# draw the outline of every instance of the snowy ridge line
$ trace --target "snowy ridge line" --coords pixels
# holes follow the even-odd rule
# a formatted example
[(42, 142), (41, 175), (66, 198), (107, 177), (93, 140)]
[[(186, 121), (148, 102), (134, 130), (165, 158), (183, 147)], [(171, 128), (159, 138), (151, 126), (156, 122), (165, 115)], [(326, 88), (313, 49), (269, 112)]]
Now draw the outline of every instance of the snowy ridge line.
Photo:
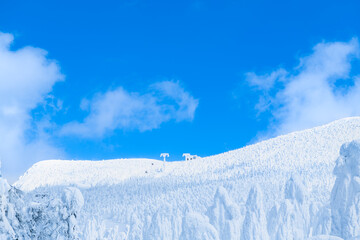
[(181, 168), (170, 174), (175, 175), (186, 175), (190, 168), (194, 173), (211, 172), (217, 169), (231, 168), (236, 169), (238, 165), (243, 165), (250, 169), (262, 167), (266, 169), (292, 170), (301, 166), (306, 167), (315, 163), (324, 163), (332, 167), (337, 156), (340, 147), (342, 143), (354, 140), (360, 138), (360, 117), (352, 117), (339, 120), (326, 125), (302, 131), (292, 133), (267, 140), (235, 150), (203, 158), (188, 164), (192, 166), (191, 168), (184, 165), (180, 166)]
[(78, 187), (87, 188), (99, 185), (112, 185), (134, 177), (148, 177), (160, 170), (163, 164), (162, 161), (150, 159), (115, 159), (111, 160), (94, 161), (84, 160), (79, 161), (73, 160), (47, 160), (36, 163), (14, 184), (14, 186), (24, 191), (30, 191), (37, 187), (43, 186), (68, 185), (77, 185)]
[[(77, 228), (81, 239), (98, 240), (133, 240), (174, 239), (229, 240), (274, 239), (278, 240), (353, 239), (347, 236), (360, 236), (360, 232), (351, 232), (360, 228), (360, 213), (360, 204), (360, 156), (360, 141), (348, 149), (344, 143), (360, 138), (360, 117), (343, 119), (321, 127), (293, 133), (221, 154), (186, 162), (168, 162), (163, 169), (163, 161), (138, 159), (126, 159), (95, 162), (83, 161), (46, 161), (37, 163), (16, 183), (25, 193), (26, 198), (31, 200), (43, 195), (60, 200), (66, 186), (77, 186), (83, 195), (84, 204), (77, 218)], [(346, 221), (347, 232), (337, 232), (329, 226)], [(358, 171), (348, 171), (349, 167), (356, 166)], [(346, 217), (338, 222), (340, 216), (351, 216), (356, 218)], [(342, 144), (346, 150), (339, 151)], [(344, 165), (347, 161), (353, 165)], [(333, 174), (334, 166), (338, 170)], [(347, 201), (348, 205), (339, 204)], [(354, 218), (355, 222), (347, 221)], [(336, 219), (332, 221), (333, 213)]]
[[(267, 139), (264, 140), (256, 143), (247, 145), (239, 149), (230, 150), (226, 152), (218, 154), (211, 155), (206, 158), (219, 157), (223, 155), (231, 154), (237, 151), (244, 149), (244, 150), (251, 147), (255, 147), (260, 144), (266, 144), (267, 142), (271, 142), (285, 138), (291, 137), (292, 136), (296, 137), (298, 134), (311, 133), (321, 132), (324, 128), (332, 128), (333, 126), (346, 124), (353, 122), (360, 121), (360, 117), (346, 117), (348, 118), (344, 118), (319, 126), (308, 129), (296, 131), (287, 134), (283, 134), (273, 138)], [(269, 144), (270, 146), (273, 144)]]
[(310, 169), (317, 166), (322, 166), (320, 176), (331, 176), (332, 169), (342, 143), (351, 141), (360, 138), (360, 117), (353, 117), (339, 120), (326, 125), (302, 131), (295, 132), (224, 153), (186, 162), (167, 162), (163, 170), (163, 162), (159, 160), (141, 159), (128, 159), (97, 161), (81, 161), (51, 160), (39, 162), (32, 166), (14, 185), (24, 191), (30, 191), (40, 186), (73, 185), (83, 188), (87, 188), (100, 185), (120, 184), (127, 179), (134, 178), (144, 178), (184, 177), (192, 179), (201, 178), (211, 180), (231, 178), (237, 178), (241, 175), (248, 176), (255, 172), (262, 172), (265, 176), (270, 172), (289, 172)]

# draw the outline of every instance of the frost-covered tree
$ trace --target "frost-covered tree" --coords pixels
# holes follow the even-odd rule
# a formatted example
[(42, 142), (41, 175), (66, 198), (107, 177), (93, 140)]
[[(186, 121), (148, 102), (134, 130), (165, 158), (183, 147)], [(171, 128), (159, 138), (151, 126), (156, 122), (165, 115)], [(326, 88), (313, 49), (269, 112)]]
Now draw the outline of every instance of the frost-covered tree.
[(356, 237), (359, 238), (360, 236), (360, 177), (354, 176), (351, 180), (350, 185), (350, 189), (348, 198), (348, 203), (343, 221), (343, 233), (342, 237), (345, 239), (352, 239)]
[(25, 194), (21, 191), (9, 185), (6, 179), (2, 178), (0, 173), (0, 239), (19, 239), (23, 240), (34, 239), (55, 239), (59, 240), (72, 239), (78, 239), (77, 224), (77, 220), (80, 210), (84, 204), (84, 200), (80, 191), (76, 188), (70, 187), (65, 189), (63, 193), (62, 200), (51, 196), (49, 193)]
[(89, 240), (99, 240), (101, 235), (102, 235), (101, 233), (103, 229), (99, 226), (96, 219), (94, 218), (91, 219), (87, 221), (85, 229), (83, 234), (83, 238)]
[(15, 211), (13, 207), (8, 201), (8, 193), (10, 189), (10, 185), (8, 184), (6, 180), (1, 177), (0, 178), (0, 239), (16, 239), (16, 234), (8, 219), (9, 213), (10, 211), (10, 220), (11, 218), (15, 220), (13, 217), (13, 212)]
[(347, 206), (348, 196), (349, 187), (351, 178), (351, 172), (349, 168), (349, 160), (348, 147), (349, 143), (346, 143), (341, 146), (340, 155), (336, 161), (336, 165), (332, 173), (337, 177), (335, 183), (331, 192), (330, 204), (331, 210), (331, 217), (332, 221), (331, 228), (331, 234), (335, 236), (339, 236), (339, 237), (343, 235), (342, 230), (343, 232), (342, 224), (343, 226), (344, 217)]
[(30, 239), (30, 230), (28, 222), (29, 222), (29, 218), (27, 208), (27, 204), (25, 200), (25, 194), (21, 191), (12, 186), (10, 186), (10, 190), (8, 192), (8, 207), (7, 214), (9, 222), (14, 230), (18, 239)]
[(332, 234), (346, 239), (350, 239), (360, 236), (360, 140), (356, 140), (349, 143), (343, 144), (340, 150), (340, 155), (337, 161), (334, 169), (334, 173), (336, 177), (336, 181), (332, 190), (331, 196), (332, 226)]
[(316, 227), (317, 223), (317, 216), (319, 213), (321, 206), (321, 204), (317, 202), (312, 202), (309, 207), (310, 227), (309, 233), (311, 237), (313, 233), (313, 229)]
[(215, 227), (219, 234), (220, 239), (226, 240), (229, 239), (239, 239), (240, 235), (240, 212), (239, 208), (230, 198), (225, 188), (219, 187), (216, 192), (214, 199), (213, 205), (209, 207), (206, 214), (209, 218), (210, 223)]
[(78, 233), (76, 228), (78, 215), (80, 210), (83, 205), (84, 201), (82, 194), (77, 188), (69, 187), (64, 190), (62, 199), (54, 198), (47, 194), (39, 194), (37, 201), (29, 203), (28, 211), (30, 220), (28, 224), (30, 225), (31, 238), (36, 239), (78, 239)]
[(27, 205), (24, 200), (24, 193), (14, 187), (9, 185), (6, 179), (2, 178), (0, 173), (0, 239), (22, 239), (24, 240), (31, 239), (31, 233), (29, 225), (29, 216), (27, 210)]
[(267, 216), (267, 228), (270, 238), (270, 239), (274, 239), (274, 236), (273, 236), (276, 232), (276, 227), (277, 229), (276, 223), (279, 210), (280, 207), (278, 203), (275, 203), (275, 204), (268, 213)]
[(133, 213), (131, 220), (129, 232), (128, 240), (143, 240), (143, 224), (137, 216), (136, 213)]
[(312, 227), (312, 235), (316, 236), (317, 235), (330, 235), (331, 233), (331, 223), (332, 225), (331, 218), (331, 209), (327, 206), (323, 206), (325, 207), (320, 208), (316, 215), (314, 217)]
[(243, 224), (242, 232), (241, 236), (241, 240), (268, 240), (269, 236), (267, 230), (266, 216), (263, 207), (263, 199), (262, 192), (259, 186), (254, 186), (250, 191), (246, 204), (246, 215)]
[(302, 240), (307, 238), (308, 234), (309, 217), (307, 211), (306, 197), (306, 193), (305, 188), (297, 176), (292, 176), (287, 182), (285, 186), (285, 200), (281, 204), (278, 211), (276, 212), (277, 216), (276, 217), (272, 216), (275, 220), (275, 224), (271, 230), (270, 235), (272, 239), (281, 240), (293, 239), (294, 240)]
[(66, 211), (64, 212), (63, 213), (63, 218), (67, 223), (68, 227), (68, 231), (67, 233), (70, 238), (74, 238), (78, 235), (77, 230), (77, 219), (79, 215), (79, 211), (80, 211), (84, 204), (84, 199), (79, 189), (78, 189), (74, 187), (69, 187), (64, 190), (64, 192), (62, 198), (63, 203)]
[(128, 235), (129, 237), (129, 227), (130, 226), (126, 225), (124, 231), (121, 231), (118, 225), (110, 226), (112, 227), (106, 226), (106, 225), (104, 221), (99, 221), (94, 218), (90, 219), (92, 220), (88, 220), (87, 224), (81, 237), (81, 239), (92, 240), (129, 240)]
[[(191, 211), (186, 213), (183, 219), (182, 224), (182, 231), (180, 236), (180, 240), (220, 240), (219, 235), (217, 231), (214, 227), (214, 226), (210, 224), (208, 218), (205, 216)], [(232, 239), (234, 238), (230, 238), (228, 239)]]
[(176, 209), (174, 211), (173, 207), (168, 204), (164, 204), (164, 205), (160, 207), (156, 213), (152, 216), (150, 225), (144, 235), (144, 240), (148, 240), (157, 239), (161, 240), (174, 239), (178, 239), (181, 233), (181, 226), (182, 216), (180, 212)]

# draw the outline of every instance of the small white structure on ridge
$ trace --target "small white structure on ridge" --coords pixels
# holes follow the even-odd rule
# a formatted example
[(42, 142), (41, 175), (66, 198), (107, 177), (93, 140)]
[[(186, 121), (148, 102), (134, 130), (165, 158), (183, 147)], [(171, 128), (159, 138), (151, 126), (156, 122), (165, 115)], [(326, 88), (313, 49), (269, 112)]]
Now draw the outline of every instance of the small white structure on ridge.
[(191, 160), (190, 159), (191, 154), (189, 153), (183, 153), (183, 155), (181, 156), (185, 157), (185, 161)]
[(166, 157), (169, 157), (169, 153), (161, 153), (160, 157), (163, 157), (164, 161), (165, 163), (166, 161)]
[(169, 154), (167, 153), (162, 153), (161, 152), (160, 157), (163, 157), (164, 161), (163, 159), (163, 165), (161, 171), (165, 171), (165, 169), (166, 157), (169, 157)]

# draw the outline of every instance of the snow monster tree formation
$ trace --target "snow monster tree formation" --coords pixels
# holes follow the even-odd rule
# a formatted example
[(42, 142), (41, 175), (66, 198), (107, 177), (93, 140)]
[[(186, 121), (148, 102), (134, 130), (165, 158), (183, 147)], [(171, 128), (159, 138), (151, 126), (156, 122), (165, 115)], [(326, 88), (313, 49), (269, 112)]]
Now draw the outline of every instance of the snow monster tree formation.
[(345, 240), (360, 239), (360, 141), (352, 141), (341, 146), (340, 153), (333, 172), (336, 178), (328, 204), (323, 205), (309, 202), (307, 189), (303, 184), (299, 176), (293, 176), (285, 183), (283, 195), (283, 199), (279, 202), (275, 202), (274, 206), (267, 213), (264, 207), (265, 198), (259, 185), (251, 188), (245, 206), (233, 201), (224, 187), (219, 187), (214, 196), (212, 204), (206, 205), (203, 213), (193, 211), (189, 205), (183, 212), (175, 206), (165, 205), (145, 218), (133, 215), (124, 235), (114, 232), (113, 236), (105, 233), (103, 227), (99, 228), (98, 223), (94, 219), (82, 234), (77, 227), (80, 211), (84, 203), (83, 197), (78, 188), (69, 187), (62, 190), (62, 197), (55, 197), (47, 193), (28, 196), (14, 187), (10, 186), (4, 178), (0, 177), (0, 239), (103, 239), (150, 240), (155, 239), (212, 240), (253, 240), (286, 240), (290, 239), (299, 240), (311, 239), (334, 240)]

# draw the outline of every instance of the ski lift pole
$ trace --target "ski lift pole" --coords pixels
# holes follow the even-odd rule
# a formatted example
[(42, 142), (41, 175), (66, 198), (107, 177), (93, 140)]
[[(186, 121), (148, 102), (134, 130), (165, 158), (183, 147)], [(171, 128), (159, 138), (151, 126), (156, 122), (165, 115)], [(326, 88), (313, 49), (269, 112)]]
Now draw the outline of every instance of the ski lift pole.
[(164, 164), (166, 162), (166, 158), (170, 156), (169, 155), (168, 153), (161, 153), (160, 157), (163, 157)]
[(161, 152), (160, 157), (163, 157), (163, 172), (165, 169), (166, 158), (170, 156), (169, 155), (168, 153), (162, 153)]

